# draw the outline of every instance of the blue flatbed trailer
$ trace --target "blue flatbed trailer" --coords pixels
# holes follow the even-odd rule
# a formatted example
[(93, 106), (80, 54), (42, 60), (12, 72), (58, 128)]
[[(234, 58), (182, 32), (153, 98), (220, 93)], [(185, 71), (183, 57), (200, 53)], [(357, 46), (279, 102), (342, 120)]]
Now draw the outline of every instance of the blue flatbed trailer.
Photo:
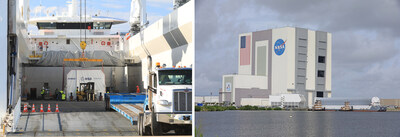
[(144, 112), (143, 106), (146, 96), (145, 94), (131, 93), (106, 93), (105, 96), (106, 110), (112, 110), (112, 109), (118, 112), (131, 121), (133, 125), (135, 120), (136, 122), (139, 115)]

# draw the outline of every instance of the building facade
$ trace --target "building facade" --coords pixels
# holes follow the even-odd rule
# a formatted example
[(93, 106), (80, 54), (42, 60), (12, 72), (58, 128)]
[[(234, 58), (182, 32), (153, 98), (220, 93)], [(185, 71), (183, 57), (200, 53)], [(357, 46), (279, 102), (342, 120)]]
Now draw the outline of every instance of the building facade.
[(326, 32), (309, 30), (303, 28), (285, 27), (283, 28), (272, 29), (242, 34), (239, 35), (238, 71), (238, 75), (224, 75), (222, 86), (223, 88), (221, 96), (223, 102), (231, 102), (240, 107), (242, 100), (248, 100), (251, 98), (269, 98), (269, 96), (278, 96), (282, 94), (300, 94), (304, 96), (306, 101), (305, 106), (312, 107), (315, 97), (331, 97), (331, 53), (332, 41), (331, 34)]

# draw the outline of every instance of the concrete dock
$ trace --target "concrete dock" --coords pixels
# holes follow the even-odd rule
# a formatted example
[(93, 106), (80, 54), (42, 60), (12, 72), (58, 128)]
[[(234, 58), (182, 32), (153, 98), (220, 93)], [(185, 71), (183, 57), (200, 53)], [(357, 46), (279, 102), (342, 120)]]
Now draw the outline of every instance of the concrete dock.
[[(12, 136), (24, 136), (28, 137), (39, 136), (137, 136), (136, 125), (132, 125), (129, 120), (128, 120), (117, 112), (111, 111), (105, 111), (104, 102), (100, 101), (96, 102), (79, 102), (45, 101), (29, 101), (29, 105), (35, 104), (37, 113), (22, 113), (17, 129), (17, 132), (7, 134), (7, 137)], [(55, 113), (55, 104), (59, 105), (60, 113)], [(40, 104), (43, 104), (45, 113), (38, 112), (40, 109)], [(52, 112), (47, 112), (47, 104), (51, 104)]]
[[(17, 128), (17, 132), (11, 132), (7, 133), (6, 137), (40, 137), (61, 136), (65, 137), (72, 136), (80, 136), (84, 137), (91, 136), (138, 136), (136, 123), (136, 119), (133, 125), (129, 120), (117, 112), (115, 111), (105, 111), (105, 102), (101, 101), (91, 102), (80, 102), (72, 101), (68, 102), (64, 101), (45, 101), (38, 100), (34, 101), (28, 101), (29, 105), (35, 104), (36, 112), (31, 114), (31, 109), (29, 109), (29, 113), (22, 113)], [(43, 104), (44, 110), (45, 112), (40, 113), (40, 104)], [(56, 103), (59, 107), (59, 113), (54, 112)], [(51, 112), (47, 112), (47, 104), (51, 105)], [(164, 135), (174, 135), (174, 131), (171, 131)]]

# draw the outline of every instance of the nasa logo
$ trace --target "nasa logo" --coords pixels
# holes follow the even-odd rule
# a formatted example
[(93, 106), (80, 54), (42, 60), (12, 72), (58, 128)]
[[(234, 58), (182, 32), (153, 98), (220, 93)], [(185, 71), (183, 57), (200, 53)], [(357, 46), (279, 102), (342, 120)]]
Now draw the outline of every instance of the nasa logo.
[(274, 50), (277, 56), (278, 55), (279, 56), (283, 54), (285, 50), (285, 45), (286, 41), (281, 40), (283, 39), (279, 39), (275, 42), (274, 46)]

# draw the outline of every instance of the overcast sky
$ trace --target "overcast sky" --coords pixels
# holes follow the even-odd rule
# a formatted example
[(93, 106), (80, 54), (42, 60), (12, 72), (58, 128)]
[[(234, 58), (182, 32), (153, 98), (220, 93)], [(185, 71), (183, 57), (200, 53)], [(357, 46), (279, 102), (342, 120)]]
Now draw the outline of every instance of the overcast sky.
[[(86, 8), (87, 6), (86, 13), (89, 15), (94, 15), (100, 13), (101, 16), (107, 16), (121, 19), (129, 21), (130, 9), (131, 0), (86, 0)], [(31, 8), (30, 16), (31, 18), (50, 15), (55, 14), (60, 14), (67, 11), (67, 1), (72, 1), (70, 0), (30, 0), (30, 10)], [(173, 8), (172, 0), (146, 0), (147, 18), (151, 24), (164, 16), (169, 14)], [(128, 32), (130, 28), (128, 23), (112, 26), (111, 33), (118, 32)], [(32, 30), (32, 32), (37, 32), (37, 27), (29, 24), (29, 30)], [(84, 6), (85, 0), (77, 0), (78, 2), (82, 1), (82, 6)], [(84, 12), (84, 9), (81, 10)]]
[(383, 98), (400, 98), (400, 0), (361, 0), (357, 1), (353, 0), (336, 0), (332, 1), (314, 0), (220, 0), (198, 0), (196, 3), (196, 29), (195, 34), (196, 58), (196, 95), (210, 95), (211, 91), (214, 95), (218, 95), (218, 91), (221, 87), (222, 79), (222, 75), (227, 74), (237, 73), (238, 48), (238, 34), (243, 33), (280, 27), (292, 26), (324, 31), (332, 33), (332, 97), (370, 97), (377, 96)]

